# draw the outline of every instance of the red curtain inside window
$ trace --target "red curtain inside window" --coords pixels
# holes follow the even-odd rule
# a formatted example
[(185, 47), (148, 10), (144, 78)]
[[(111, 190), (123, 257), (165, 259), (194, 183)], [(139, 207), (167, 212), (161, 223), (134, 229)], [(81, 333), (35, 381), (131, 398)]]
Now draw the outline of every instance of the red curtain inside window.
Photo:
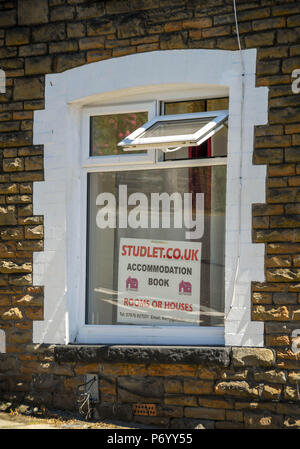
[(192, 147), (188, 147), (189, 155), (189, 159), (194, 159), (203, 158), (207, 157), (208, 158), (212, 156), (211, 142), (211, 138), (210, 138), (207, 140), (199, 146)]

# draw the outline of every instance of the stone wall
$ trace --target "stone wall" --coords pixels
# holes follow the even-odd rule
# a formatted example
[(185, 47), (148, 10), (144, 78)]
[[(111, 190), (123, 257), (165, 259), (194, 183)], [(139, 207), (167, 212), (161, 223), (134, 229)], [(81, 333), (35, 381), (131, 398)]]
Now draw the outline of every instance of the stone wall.
[[(2, 171), (0, 176), (0, 327), (6, 334), (7, 354), (0, 354), (0, 399), (14, 403), (36, 404), (50, 408), (78, 409), (76, 388), (83, 383), (84, 375), (94, 373), (99, 377), (100, 399), (97, 412), (105, 416), (116, 416), (171, 427), (249, 427), (300, 427), (298, 384), (300, 377), (300, 363), (291, 348), (293, 330), (300, 328), (300, 189), (300, 94), (293, 94), (291, 88), (291, 72), (300, 66), (300, 2), (285, 0), (238, 1), (238, 17), (242, 48), (257, 48), (257, 86), (269, 87), (269, 124), (256, 128), (253, 163), (267, 165), (267, 188), (266, 203), (253, 205), (253, 243), (265, 243), (265, 283), (252, 282), (252, 319), (265, 322), (265, 348), (187, 349), (129, 349), (77, 348), (32, 345), (32, 321), (43, 319), (43, 288), (32, 284), (32, 252), (43, 250), (43, 217), (33, 215), (32, 196), (33, 182), (43, 181), (43, 146), (32, 144), (33, 111), (44, 108), (44, 75), (96, 61), (141, 52), (170, 49), (200, 48), (238, 50), (232, 0), (210, 0), (196, 2), (191, 0), (121, 0), (99, 1), (75, 0), (5, 0), (0, 2), (0, 68), (6, 71), (7, 83), (6, 94), (0, 94), (0, 142)], [(157, 416), (132, 416), (132, 403), (156, 403)], [(144, 394), (151, 390), (151, 397)]]

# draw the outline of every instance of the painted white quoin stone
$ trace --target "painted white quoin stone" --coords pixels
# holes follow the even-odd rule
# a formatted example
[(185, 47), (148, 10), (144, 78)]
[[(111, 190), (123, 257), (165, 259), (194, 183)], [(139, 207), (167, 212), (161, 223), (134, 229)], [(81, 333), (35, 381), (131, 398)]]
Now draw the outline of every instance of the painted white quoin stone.
[[(226, 225), (225, 272), (225, 345), (244, 346), (263, 346), (263, 322), (251, 322), (250, 312), (251, 306), (250, 281), (264, 281), (264, 244), (252, 244), (252, 203), (265, 203), (266, 166), (252, 166), (254, 126), (267, 124), (268, 100), (268, 89), (264, 87), (255, 88), (256, 49), (242, 51), (200, 50), (193, 49), (150, 52), (102, 61), (72, 69), (62, 73), (47, 75), (45, 82), (45, 110), (34, 112), (34, 144), (44, 144), (45, 182), (34, 183), (33, 208), (36, 215), (44, 215), (45, 231), (44, 251), (34, 253), (33, 284), (45, 286), (44, 321), (34, 321), (33, 338), (35, 343), (63, 344), (73, 342), (94, 342), (89, 340), (82, 341), (80, 330), (85, 299), (82, 294), (82, 265), (84, 256), (81, 243), (86, 238), (82, 231), (81, 222), (86, 213), (81, 203), (81, 115), (83, 107), (160, 99), (181, 99), (204, 98), (229, 95)], [(180, 336), (180, 341), (171, 340), (163, 344), (196, 344)], [(214, 338), (198, 344), (215, 344)], [(159, 344), (159, 340), (146, 340), (150, 344)], [(132, 342), (137, 343), (136, 335)]]

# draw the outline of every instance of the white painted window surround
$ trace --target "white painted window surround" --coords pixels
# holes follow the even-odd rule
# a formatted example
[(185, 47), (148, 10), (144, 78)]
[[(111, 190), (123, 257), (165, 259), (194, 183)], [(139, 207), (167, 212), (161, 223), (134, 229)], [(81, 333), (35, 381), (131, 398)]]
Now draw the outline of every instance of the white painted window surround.
[[(170, 100), (205, 98), (229, 95), (226, 226), (225, 271), (225, 345), (244, 346), (263, 346), (263, 323), (251, 321), (250, 313), (251, 303), (251, 281), (264, 281), (264, 244), (252, 244), (252, 227), (251, 204), (265, 202), (265, 188), (266, 166), (252, 166), (254, 126), (267, 123), (268, 101), (268, 90), (264, 87), (255, 88), (256, 49), (244, 50), (242, 54), (244, 64), (241, 64), (241, 52), (193, 49), (161, 51), (138, 54), (93, 63), (58, 74), (47, 75), (45, 83), (45, 109), (34, 113), (34, 144), (44, 144), (45, 182), (35, 182), (33, 200), (34, 214), (44, 215), (45, 231), (44, 251), (34, 253), (33, 284), (45, 286), (44, 321), (34, 321), (33, 332), (33, 343), (66, 344), (75, 342), (94, 343), (95, 326), (90, 326), (90, 340), (84, 331), (83, 312), (85, 302), (82, 286), (85, 282), (82, 272), (85, 256), (82, 243), (86, 238), (82, 223), (86, 216), (84, 192), (81, 183), (82, 147), (81, 119), (83, 108), (151, 101), (155, 99)], [(194, 342), (192, 344), (215, 344), (213, 334), (211, 340)], [(148, 344), (161, 343), (159, 339), (149, 339)], [(131, 343), (139, 343), (135, 334)], [(187, 338), (179, 344), (191, 344)], [(117, 343), (118, 326), (115, 326)], [(243, 65), (246, 75), (242, 76)]]

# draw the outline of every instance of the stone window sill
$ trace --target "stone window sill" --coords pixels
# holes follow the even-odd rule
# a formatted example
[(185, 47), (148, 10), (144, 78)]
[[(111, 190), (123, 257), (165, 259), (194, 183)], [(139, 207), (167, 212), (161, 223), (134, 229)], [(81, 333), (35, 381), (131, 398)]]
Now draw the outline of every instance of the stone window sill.
[(55, 360), (60, 363), (65, 362), (96, 363), (142, 363), (193, 364), (209, 365), (213, 364), (225, 367), (229, 366), (231, 355), (231, 347), (213, 347), (207, 346), (203, 347), (193, 346), (148, 346), (126, 345), (55, 345), (54, 350)]

